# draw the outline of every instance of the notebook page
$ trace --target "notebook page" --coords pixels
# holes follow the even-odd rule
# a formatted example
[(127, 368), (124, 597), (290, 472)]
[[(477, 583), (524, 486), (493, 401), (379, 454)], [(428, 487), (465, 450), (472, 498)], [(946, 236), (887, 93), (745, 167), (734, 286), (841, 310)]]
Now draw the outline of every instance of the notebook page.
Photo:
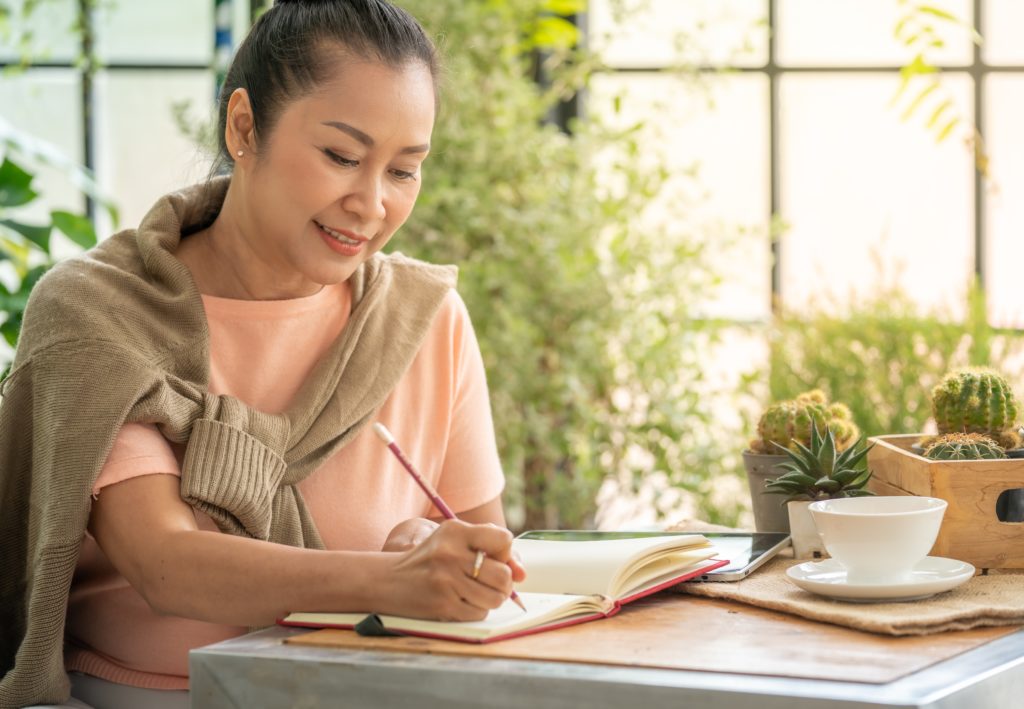
[(641, 564), (637, 562), (630, 568), (625, 569), (615, 581), (612, 589), (614, 598), (620, 599), (644, 588), (656, 585), (682, 573), (688, 568), (695, 566), (700, 562), (716, 556), (717, 551), (713, 546), (678, 552), (665, 551)]
[(611, 596), (614, 582), (620, 571), (629, 567), (632, 562), (658, 550), (679, 549), (706, 544), (707, 540), (701, 535), (676, 536), (590, 541), (563, 541), (515, 539), (512, 548), (520, 555), (527, 572), (527, 580), (515, 586), (518, 591), (588, 595), (595, 594)]

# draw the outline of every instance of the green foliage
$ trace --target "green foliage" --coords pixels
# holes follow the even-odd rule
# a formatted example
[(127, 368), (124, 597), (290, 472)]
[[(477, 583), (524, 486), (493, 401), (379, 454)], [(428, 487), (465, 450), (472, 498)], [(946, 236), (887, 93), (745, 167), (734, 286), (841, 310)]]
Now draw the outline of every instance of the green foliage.
[(935, 460), (961, 460), (1002, 459), (1006, 458), (1005, 450), (989, 437), (979, 433), (947, 433), (937, 438), (924, 452), (925, 457)]
[[(75, 0), (74, 4), (62, 0), (0, 0), (0, 44), (6, 53), (16, 53), (19, 61), (4, 68), (5, 73), (23, 71), (36, 62), (50, 58), (51, 49), (36, 37), (36, 30), (45, 24), (55, 24), (57, 29), (83, 40), (79, 45), (74, 61), (75, 65), (91, 75), (99, 65), (91, 30), (91, 18), (101, 7), (112, 6), (121, 0)], [(68, 5), (73, 5), (73, 12), (68, 12)]]
[(751, 442), (750, 448), (754, 453), (775, 454), (784, 449), (797, 450), (800, 445), (809, 445), (815, 430), (827, 431), (835, 437), (837, 449), (843, 450), (854, 444), (861, 432), (852, 419), (850, 409), (842, 403), (829, 403), (825, 394), (819, 388), (798, 395), (795, 399), (772, 404), (763, 413), (758, 423), (758, 438)]
[(866, 466), (866, 456), (871, 447), (865, 447), (863, 438), (844, 450), (839, 449), (832, 431), (827, 429), (823, 436), (816, 425), (812, 425), (809, 446), (794, 440), (793, 448), (783, 449), (789, 460), (778, 465), (787, 472), (775, 479), (766, 481), (765, 488), (768, 493), (786, 495), (785, 502), (829, 499), (873, 495), (864, 488), (871, 476), (871, 472)]
[[(0, 114), (0, 259), (4, 264), (4, 276), (0, 283), (0, 332), (9, 346), (15, 345), (30, 292), (38, 280), (56, 262), (54, 232), (58, 232), (83, 250), (95, 245), (97, 239), (91, 219), (75, 210), (51, 209), (41, 221), (36, 201), (40, 196), (33, 186), (36, 172), (43, 167), (53, 168), (66, 177), (79, 190), (108, 211), (114, 224), (119, 220), (116, 208), (101, 192), (91, 173), (67, 158), (54, 146), (10, 125)], [(24, 69), (46, 52), (45, 48), (36, 47), (30, 19), (47, 5), (54, 6), (53, 0), (23, 0), (19, 3), (0, 0), (0, 41), (9, 47), (17, 47), (20, 55), (20, 66), (8, 68), (16, 71)], [(82, 39), (80, 52), (75, 62), (83, 72), (83, 81), (89, 81), (97, 66), (89, 19), (98, 5), (98, 0), (79, 0), (69, 28)], [(6, 372), (8, 364), (5, 354), (0, 350), (0, 371)]]
[(96, 235), (91, 222), (86, 217), (63, 210), (51, 210), (47, 221), (36, 224), (28, 224), (15, 219), (11, 213), (14, 209), (27, 207), (39, 196), (32, 186), (34, 175), (9, 156), (4, 156), (0, 169), (0, 261), (8, 262), (15, 276), (13, 285), (0, 283), (0, 332), (11, 347), (15, 345), (30, 292), (38, 280), (54, 263), (51, 247), (51, 234), (56, 229), (84, 249), (96, 244)]
[(822, 388), (849, 406), (853, 418), (868, 436), (924, 431), (931, 412), (930, 392), (946, 371), (976, 361), (975, 354), (982, 344), (993, 365), (1012, 354), (1014, 343), (1003, 338), (1001, 347), (993, 348), (990, 334), (979, 339), (975, 335), (991, 331), (983, 320), (964, 323), (919, 310), (899, 289), (888, 287), (880, 289), (874, 296), (855, 303), (849, 312), (840, 314), (825, 302), (817, 308), (780, 312), (770, 329), (770, 398), (782, 401), (810, 388)]
[[(814, 386), (829, 391), (847, 404), (867, 436), (925, 431), (931, 426), (932, 392), (946, 373), (963, 367), (985, 365), (1006, 373), (1011, 382), (1024, 380), (1020, 367), (1024, 338), (1020, 333), (996, 331), (986, 323), (984, 298), (978, 290), (972, 292), (965, 322), (954, 317), (921, 311), (897, 289), (889, 287), (856, 304), (850, 312), (840, 315), (827, 303), (801, 313), (783, 312), (774, 320), (771, 330), (770, 396), (775, 399), (785, 399)], [(1014, 447), (1015, 431), (1006, 431), (996, 441), (1005, 447)], [(930, 444), (931, 438), (925, 438), (920, 445)]]
[[(722, 453), (701, 433), (712, 424), (708, 403), (701, 395), (700, 351), (710, 339), (708, 328), (694, 320), (693, 300), (713, 286), (700, 247), (673, 228), (652, 229), (640, 218), (667, 178), (664, 168), (639, 161), (639, 125), (613, 131), (593, 119), (576, 121), (569, 136), (543, 120), (554, 104), (582, 87), (596, 62), (583, 51), (538, 32), (538, 19), (569, 6), (549, 0), (512, 0), (465, 3), (461, 0), (407, 0), (400, 2), (438, 36), (447, 74), (431, 157), (424, 169), (423, 190), (412, 218), (393, 242), (395, 247), (431, 261), (460, 265), (460, 290), (471, 311), (485, 361), (514, 527), (581, 526), (591, 524), (597, 490), (607, 475), (663, 472), (702, 500), (722, 468)], [(734, 522), (737, 511), (706, 508), (701, 513), (715, 520)], [(548, 81), (543, 87), (532, 80), (540, 64)]]
[(925, 127), (934, 134), (936, 142), (943, 142), (959, 128), (965, 133), (966, 143), (974, 150), (976, 169), (985, 176), (989, 176), (989, 159), (979, 130), (961, 111), (951, 93), (942, 83), (942, 72), (930, 58), (933, 52), (946, 47), (946, 32), (967, 34), (973, 43), (980, 45), (983, 39), (970, 23), (941, 8), (912, 0), (899, 0), (905, 11), (892, 30), (895, 38), (914, 55), (900, 70), (900, 84), (892, 100), (893, 105), (904, 103), (900, 118), (905, 121), (922, 111), (926, 114)]

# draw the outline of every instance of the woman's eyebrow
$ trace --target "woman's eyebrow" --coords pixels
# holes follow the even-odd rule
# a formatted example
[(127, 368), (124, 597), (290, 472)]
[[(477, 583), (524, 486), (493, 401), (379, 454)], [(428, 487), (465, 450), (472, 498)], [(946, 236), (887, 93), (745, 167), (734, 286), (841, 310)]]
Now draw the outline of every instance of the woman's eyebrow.
[[(367, 147), (373, 147), (374, 141), (368, 134), (348, 124), (338, 121), (325, 121), (321, 124), (335, 128), (349, 135)], [(429, 144), (422, 144), (420, 145), (410, 146), (403, 148), (399, 151), (401, 154), (416, 153), (428, 153), (430, 148)]]

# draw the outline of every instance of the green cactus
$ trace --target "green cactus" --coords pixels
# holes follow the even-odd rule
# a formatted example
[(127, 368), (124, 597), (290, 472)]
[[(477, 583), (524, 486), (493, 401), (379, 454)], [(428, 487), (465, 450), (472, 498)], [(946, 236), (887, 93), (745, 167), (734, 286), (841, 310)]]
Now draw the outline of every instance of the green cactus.
[(817, 500), (874, 495), (872, 491), (864, 489), (872, 474), (865, 461), (870, 446), (864, 447), (860, 438), (845, 450), (840, 451), (832, 430), (826, 430), (823, 435), (815, 425), (811, 432), (811, 439), (808, 447), (795, 441), (795, 448), (784, 451), (790, 460), (777, 466), (787, 472), (775, 479), (766, 481), (765, 488), (767, 493), (787, 495), (784, 502), (798, 500)]
[(758, 423), (758, 437), (750, 442), (750, 450), (756, 453), (779, 454), (785, 449), (797, 451), (797, 443), (809, 446), (812, 436), (812, 427), (816, 426), (823, 431), (831, 431), (836, 441), (837, 450), (841, 451), (850, 447), (860, 437), (860, 430), (852, 420), (850, 410), (841, 403), (829, 403), (824, 393), (816, 389), (801, 394), (794, 399), (776, 403), (765, 410)]
[(924, 453), (925, 457), (934, 460), (965, 460), (998, 459), (1006, 458), (1005, 450), (989, 437), (978, 433), (949, 433), (937, 437)]
[(932, 390), (932, 411), (940, 434), (953, 433), (981, 433), (993, 438), (995, 442), (1005, 448), (1015, 448), (1020, 446), (1020, 437), (1015, 428), (1018, 412), (1018, 403), (1009, 385), (1001, 375), (992, 370), (976, 368), (952, 371)]

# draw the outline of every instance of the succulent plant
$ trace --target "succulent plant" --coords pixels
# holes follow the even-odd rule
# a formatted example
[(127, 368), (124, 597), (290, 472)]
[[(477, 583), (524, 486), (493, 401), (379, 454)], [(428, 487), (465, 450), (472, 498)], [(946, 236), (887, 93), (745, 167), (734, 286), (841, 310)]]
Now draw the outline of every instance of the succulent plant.
[(991, 438), (985, 435), (977, 433), (948, 433), (937, 437), (931, 445), (923, 452), (925, 457), (935, 460), (962, 460), (1001, 459), (1006, 458), (1005, 450)]
[(798, 450), (797, 444), (809, 445), (812, 437), (812, 429), (816, 427), (833, 432), (837, 450), (841, 451), (850, 447), (860, 437), (860, 430), (852, 420), (850, 410), (842, 403), (829, 403), (826, 396), (821, 390), (816, 389), (801, 394), (794, 399), (773, 404), (764, 411), (758, 423), (758, 437), (750, 442), (750, 450), (756, 453), (777, 454), (781, 449)]
[(777, 466), (787, 471), (776, 479), (766, 482), (765, 488), (768, 493), (787, 495), (785, 502), (800, 500), (816, 500), (874, 495), (864, 488), (873, 473), (863, 463), (871, 446), (864, 447), (862, 437), (853, 444), (840, 452), (832, 430), (826, 429), (824, 434), (820, 433), (817, 426), (812, 426), (809, 447), (795, 440), (795, 449), (784, 449), (789, 460)]
[[(932, 408), (939, 434), (956, 433), (979, 433), (987, 435), (1004, 448), (1016, 448), (1021, 446), (1021, 438), (1016, 429), (1018, 402), (1006, 380), (998, 373), (990, 369), (968, 368), (948, 373), (932, 391)], [(935, 439), (924, 439), (921, 444), (927, 448)]]

